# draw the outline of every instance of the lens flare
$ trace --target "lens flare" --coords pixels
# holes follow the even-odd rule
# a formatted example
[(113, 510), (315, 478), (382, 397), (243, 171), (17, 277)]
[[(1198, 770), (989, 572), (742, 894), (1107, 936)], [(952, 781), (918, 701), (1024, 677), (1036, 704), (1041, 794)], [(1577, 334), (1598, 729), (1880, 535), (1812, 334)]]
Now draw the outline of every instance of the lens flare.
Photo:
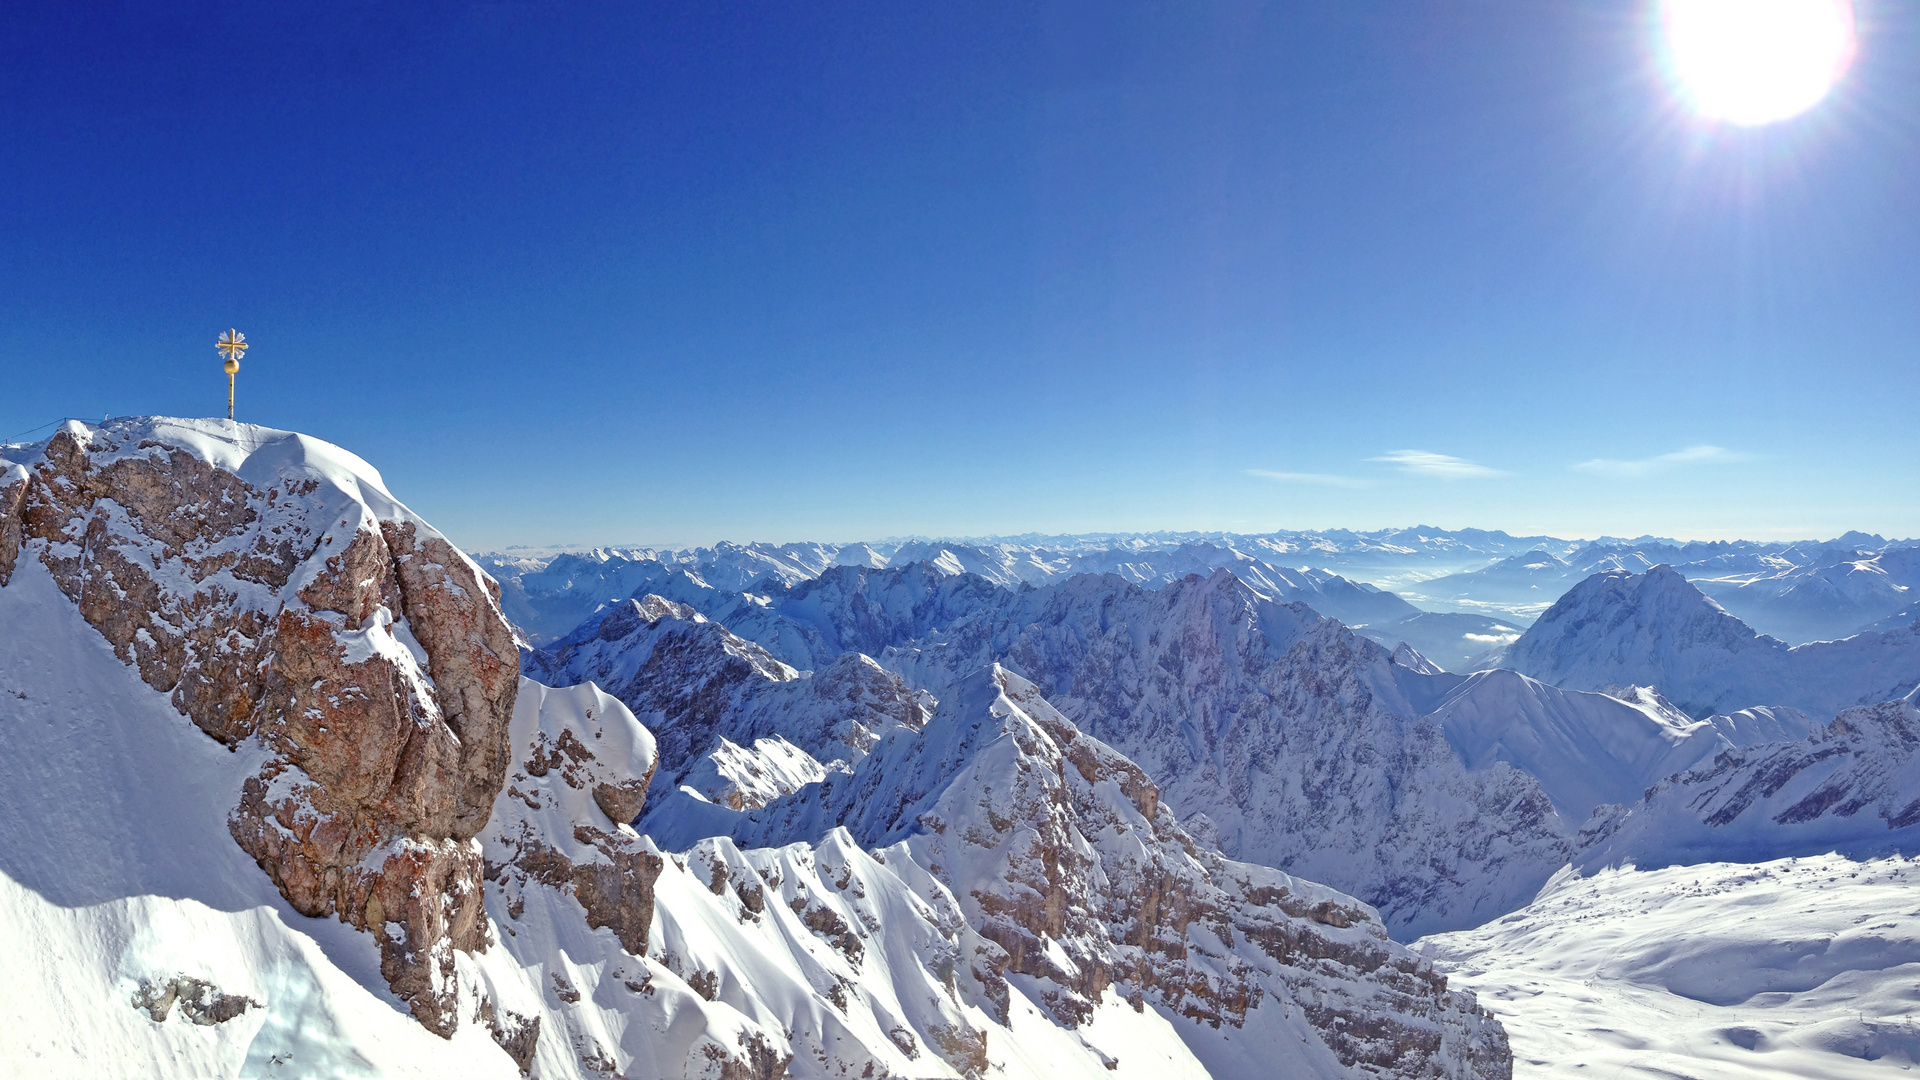
[(1852, 0), (1660, 0), (1666, 66), (1683, 99), (1702, 117), (1750, 127), (1795, 117), (1820, 102), (1849, 68), (1857, 48)]

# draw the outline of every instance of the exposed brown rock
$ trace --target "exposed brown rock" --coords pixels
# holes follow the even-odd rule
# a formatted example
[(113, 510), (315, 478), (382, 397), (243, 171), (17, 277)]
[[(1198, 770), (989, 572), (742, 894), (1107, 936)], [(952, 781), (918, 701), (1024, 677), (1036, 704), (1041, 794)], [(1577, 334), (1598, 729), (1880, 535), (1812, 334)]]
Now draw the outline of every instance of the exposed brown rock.
[(264, 490), (155, 435), (128, 447), (130, 427), (86, 430), (76, 425), (56, 433), (24, 477), (0, 489), (0, 586), (8, 582), (29, 547), (121, 659), (207, 733), (230, 745), (257, 735), (276, 756), (248, 784), (229, 822), (235, 839), (266, 871), (295, 909), (312, 916), (333, 915), (377, 935), (385, 976), (426, 1027), (448, 1036), (454, 1028), (451, 950), (486, 948), (478, 834), (505, 779), (509, 753), (507, 731), (518, 686), (518, 653), (489, 581), (443, 539), (409, 521), (377, 521), (367, 508), (309, 476), (286, 476)]
[(484, 826), (503, 783), (511, 757), (508, 734), (520, 673), (513, 632), (496, 605), (497, 585), (487, 580), (442, 537), (421, 535), (413, 522), (382, 522), (381, 529), (393, 554), (405, 615), (415, 637), (425, 649), (444, 721), (458, 739), (459, 752), (453, 777), (452, 834), (464, 838), (475, 836)]
[(716, 1045), (705, 1047), (705, 1056), (718, 1066), (719, 1080), (778, 1080), (789, 1075), (793, 1055), (781, 1055), (758, 1034), (740, 1036), (738, 1053), (731, 1053)]
[(537, 1016), (529, 1017), (504, 1009), (498, 1009), (490, 999), (482, 999), (478, 1019), (486, 1025), (491, 1036), (517, 1065), (522, 1076), (530, 1076), (541, 1027), (541, 1019)]
[(22, 542), (22, 507), (28, 487), (28, 481), (24, 476), (9, 483), (0, 484), (0, 588), (10, 581)]
[(989, 1065), (986, 1031), (949, 1025), (936, 1028), (929, 1034), (942, 1058), (967, 1077), (976, 1078), (984, 1075)]

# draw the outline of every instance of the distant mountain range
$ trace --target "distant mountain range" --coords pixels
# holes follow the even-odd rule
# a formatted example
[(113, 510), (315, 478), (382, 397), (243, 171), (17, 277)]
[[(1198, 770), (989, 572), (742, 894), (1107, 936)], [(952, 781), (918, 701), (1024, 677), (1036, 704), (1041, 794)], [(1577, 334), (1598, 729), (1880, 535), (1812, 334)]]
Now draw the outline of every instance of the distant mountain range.
[(1605, 570), (1637, 573), (1664, 562), (1749, 625), (1791, 644), (1843, 638), (1864, 630), (1898, 630), (1920, 620), (1920, 543), (1854, 533), (1821, 543), (1679, 542), (1657, 538), (1584, 542), (1483, 531), (1417, 529), (1259, 534), (1162, 534), (1003, 538), (968, 542), (895, 541), (849, 544), (726, 544), (683, 550), (602, 548), (579, 552), (495, 552), (476, 559), (503, 584), (502, 606), (531, 646), (551, 643), (613, 601), (655, 593), (677, 599), (686, 588), (758, 595), (809, 580), (836, 566), (888, 568), (923, 562), (943, 574), (970, 574), (1000, 586), (1041, 585), (1083, 573), (1110, 574), (1151, 587), (1224, 568), (1271, 598), (1304, 602), (1390, 648), (1404, 641), (1447, 671), (1466, 672), (1493, 665), (1534, 619), (1580, 581)]
[(1671, 541), (1595, 542), (1567, 555), (1542, 547), (1479, 568), (1409, 585), (1404, 592), (1411, 601), (1430, 607), (1460, 606), (1470, 610), (1502, 609), (1515, 616), (1536, 616), (1575, 584), (1595, 574), (1610, 571), (1637, 573), (1664, 563), (1757, 630), (1793, 644), (1843, 638), (1867, 629), (1888, 629), (1920, 619), (1920, 541), (1889, 542), (1877, 536), (1852, 533), (1832, 541), (1785, 543), (1720, 542), (1679, 544)]

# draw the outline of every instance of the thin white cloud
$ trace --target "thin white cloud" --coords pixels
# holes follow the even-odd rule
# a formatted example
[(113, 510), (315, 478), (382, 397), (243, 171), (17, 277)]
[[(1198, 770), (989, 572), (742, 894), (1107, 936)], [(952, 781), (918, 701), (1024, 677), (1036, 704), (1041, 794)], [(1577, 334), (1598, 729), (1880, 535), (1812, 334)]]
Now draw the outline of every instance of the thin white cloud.
[(1729, 464), (1751, 460), (1752, 455), (1709, 445), (1701, 445), (1640, 460), (1595, 459), (1573, 465), (1574, 470), (1602, 476), (1620, 478), (1643, 476), (1689, 466)]
[(1505, 476), (1505, 472), (1457, 457), (1420, 450), (1397, 450), (1367, 460), (1394, 464), (1404, 472), (1449, 481), (1465, 479), (1481, 479)]
[(1247, 475), (1282, 483), (1300, 484), (1348, 488), (1362, 488), (1371, 486), (1370, 482), (1362, 479), (1326, 474), (1299, 473), (1250, 468), (1244, 471)]

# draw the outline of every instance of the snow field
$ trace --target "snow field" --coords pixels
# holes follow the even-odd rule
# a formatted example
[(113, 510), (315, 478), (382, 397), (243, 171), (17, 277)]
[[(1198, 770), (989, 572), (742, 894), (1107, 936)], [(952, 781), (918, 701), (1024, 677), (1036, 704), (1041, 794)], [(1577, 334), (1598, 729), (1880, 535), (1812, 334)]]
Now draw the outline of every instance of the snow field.
[(1862, 862), (1828, 855), (1753, 864), (1712, 863), (1644, 871), (1629, 867), (1602, 870), (1587, 878), (1563, 870), (1528, 907), (1477, 929), (1430, 936), (1414, 943), (1461, 987), (1473, 990), (1506, 1026), (1514, 1053), (1516, 1078), (1604, 1077), (1625, 1080), (1741, 1080), (1784, 1077), (1843, 1080), (1910, 1074), (1920, 1059), (1920, 861), (1898, 857)]

